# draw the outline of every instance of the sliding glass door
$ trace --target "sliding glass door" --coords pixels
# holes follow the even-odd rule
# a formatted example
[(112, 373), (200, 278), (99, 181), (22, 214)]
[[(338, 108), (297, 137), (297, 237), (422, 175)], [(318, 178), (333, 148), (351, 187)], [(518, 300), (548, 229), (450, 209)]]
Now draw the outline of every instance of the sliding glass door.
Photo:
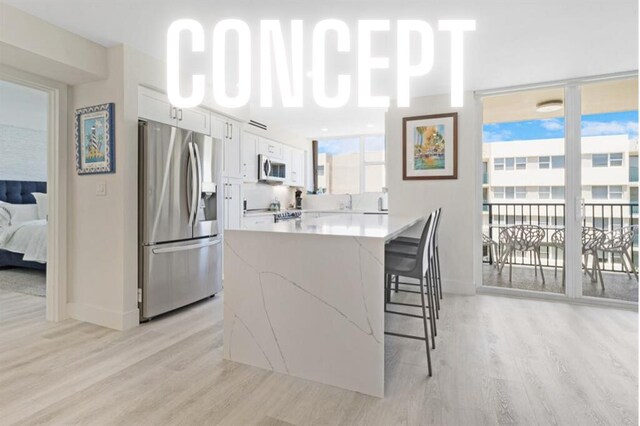
[(637, 77), (610, 81), (587, 83), (581, 86), (581, 128), (580, 157), (582, 235), (581, 248), (582, 259), (581, 296), (638, 302), (637, 266), (638, 262), (638, 84)]
[(628, 76), (624, 78), (575, 81), (543, 88), (512, 90), (483, 95), (482, 223), (483, 286), (503, 291), (532, 292), (622, 303), (638, 303), (638, 261), (638, 76)]

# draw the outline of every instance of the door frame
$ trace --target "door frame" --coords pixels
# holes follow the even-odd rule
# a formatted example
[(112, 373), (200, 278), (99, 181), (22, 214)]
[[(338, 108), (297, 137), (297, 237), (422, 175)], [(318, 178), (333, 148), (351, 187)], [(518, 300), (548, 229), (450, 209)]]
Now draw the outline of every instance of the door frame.
[[(581, 186), (581, 92), (581, 85), (599, 81), (609, 81), (638, 77), (638, 69), (623, 72), (507, 87), (495, 89), (475, 91), (474, 96), (476, 112), (476, 135), (474, 139), (476, 146), (475, 164), (476, 170), (476, 214), (474, 238), (474, 269), (474, 279), (477, 294), (493, 294), (564, 302), (638, 310), (638, 303), (620, 300), (582, 296), (581, 251), (581, 236), (580, 229), (582, 218), (578, 216), (580, 212)], [(480, 251), (482, 228), (482, 141), (483, 119), (483, 97), (516, 92), (554, 87), (564, 89), (565, 119), (565, 219), (566, 228), (565, 245), (567, 263), (566, 268), (566, 287), (565, 294), (548, 293), (517, 289), (483, 286), (481, 249)]]
[(68, 127), (67, 112), (68, 88), (66, 84), (0, 64), (0, 79), (46, 92), (48, 96), (47, 176), (48, 210), (47, 234), (46, 303), (46, 320), (55, 322), (67, 319), (67, 199)]

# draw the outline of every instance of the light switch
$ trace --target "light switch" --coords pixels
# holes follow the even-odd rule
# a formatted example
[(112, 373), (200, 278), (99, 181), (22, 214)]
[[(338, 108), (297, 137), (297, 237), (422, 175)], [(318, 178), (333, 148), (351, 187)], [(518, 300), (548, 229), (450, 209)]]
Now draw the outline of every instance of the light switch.
[(106, 196), (106, 182), (98, 182), (96, 186), (96, 196)]

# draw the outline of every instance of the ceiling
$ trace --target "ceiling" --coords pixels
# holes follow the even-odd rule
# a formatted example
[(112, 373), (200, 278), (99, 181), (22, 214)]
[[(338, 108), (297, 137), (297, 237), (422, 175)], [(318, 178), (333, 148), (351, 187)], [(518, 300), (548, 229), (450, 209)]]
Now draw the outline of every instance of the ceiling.
[[(483, 99), (483, 120), (485, 124), (491, 123), (512, 122), (530, 120), (555, 118), (564, 116), (564, 109), (552, 112), (536, 112), (536, 106), (540, 103), (553, 100), (564, 100), (564, 88), (546, 88), (514, 92), (502, 95), (490, 96)], [(581, 114), (592, 114), (635, 110), (638, 109), (638, 78), (589, 83), (581, 86)]]
[[(357, 19), (392, 19), (390, 36), (373, 36), (373, 55), (390, 55), (392, 70), (395, 56), (394, 19), (423, 19), (437, 29), (437, 19), (476, 19), (477, 32), (465, 35), (464, 78), (465, 89), (477, 90), (632, 70), (638, 68), (638, 4), (636, 0), (555, 0), (411, 1), (283, 1), (141, 0), (56, 0), (55, 4), (50, 0), (2, 0), (6, 3), (105, 46), (125, 43), (160, 59), (164, 57), (166, 30), (174, 19), (190, 17), (201, 22), (209, 36), (216, 22), (225, 18), (239, 18), (247, 21), (255, 34), (259, 19), (279, 19), (283, 24), (290, 19), (304, 19), (306, 44), (310, 40), (312, 27), (319, 20), (329, 18), (343, 19), (350, 27), (354, 39)], [(316, 107), (311, 92), (311, 80), (307, 78), (304, 107), (297, 109), (279, 107), (259, 108), (255, 83), (251, 103), (252, 119), (281, 126), (307, 137), (317, 137), (369, 133), (382, 133), (384, 129), (384, 109), (356, 108), (356, 88), (352, 87), (352, 101), (345, 107), (333, 110)], [(450, 81), (449, 33), (435, 31), (434, 38), (435, 65), (428, 75), (411, 81), (412, 97), (448, 93)], [(350, 53), (328, 58), (328, 72), (357, 74), (355, 40)], [(375, 71), (372, 83), (374, 94), (394, 94), (396, 84), (393, 72)], [(309, 46), (305, 51), (305, 70), (310, 70), (311, 54)], [(254, 41), (254, 58), (258, 48)]]

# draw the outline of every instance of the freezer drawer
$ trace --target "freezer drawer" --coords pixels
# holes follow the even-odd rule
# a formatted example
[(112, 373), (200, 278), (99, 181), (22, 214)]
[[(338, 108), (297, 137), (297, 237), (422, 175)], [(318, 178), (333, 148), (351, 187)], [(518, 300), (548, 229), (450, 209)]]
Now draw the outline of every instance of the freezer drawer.
[(142, 247), (142, 304), (141, 315), (142, 319), (150, 318), (208, 297), (222, 290), (222, 248), (221, 239), (217, 237), (210, 239), (190, 240), (186, 242), (162, 244)]

